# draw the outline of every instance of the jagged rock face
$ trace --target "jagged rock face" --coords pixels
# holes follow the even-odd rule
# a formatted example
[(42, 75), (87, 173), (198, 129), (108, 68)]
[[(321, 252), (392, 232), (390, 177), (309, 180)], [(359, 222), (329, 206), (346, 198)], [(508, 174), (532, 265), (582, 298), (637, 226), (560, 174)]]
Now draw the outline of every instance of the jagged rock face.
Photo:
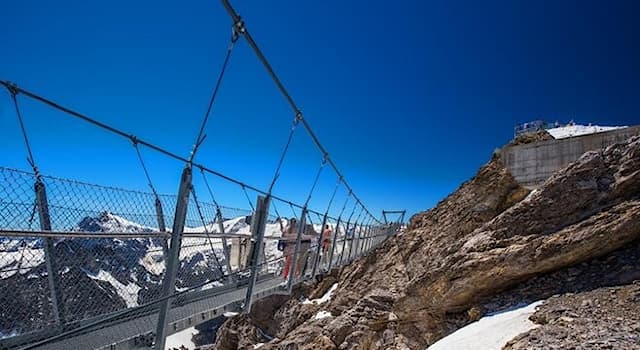
[[(370, 254), (340, 271), (338, 292), (327, 305), (308, 306), (293, 301), (285, 303), (277, 313), (298, 315), (293, 327), (279, 327), (278, 340), (271, 341), (263, 348), (298, 349), (316, 346), (330, 349), (422, 349), (452, 330), (452, 324), (459, 326), (479, 316), (479, 302), (523, 281), (605, 255), (627, 245), (640, 237), (640, 138), (636, 137), (600, 152), (591, 152), (551, 177), (539, 189), (529, 193), (516, 182), (495, 156), (476, 176), (431, 210), (417, 215), (411, 219), (408, 231), (390, 239)], [(331, 312), (332, 317), (317, 319), (313, 316), (319, 310)], [(307, 319), (299, 324), (300, 317)]]
[[(418, 312), (418, 316), (427, 319), (447, 313), (459, 312), (469, 308), (481, 297), (495, 293), (509, 286), (538, 274), (552, 271), (609, 253), (640, 237), (640, 186), (636, 186), (640, 178), (640, 164), (638, 160), (640, 148), (640, 139), (636, 138), (626, 143), (615, 145), (600, 153), (594, 152), (587, 153), (575, 163), (552, 176), (540, 189), (475, 230), (462, 240), (463, 244), (444, 257), (440, 268), (431, 270), (408, 286), (408, 295), (395, 304), (399, 314), (416, 316), (415, 310), (422, 307), (429, 311)], [(439, 334), (432, 329), (431, 322), (416, 322), (401, 328), (401, 333), (418, 336), (421, 344), (431, 343)]]
[(519, 135), (510, 142), (507, 146), (511, 146), (527, 144), (542, 141), (548, 140), (552, 140), (555, 138), (545, 130), (541, 130), (536, 132), (531, 133), (527, 133)]

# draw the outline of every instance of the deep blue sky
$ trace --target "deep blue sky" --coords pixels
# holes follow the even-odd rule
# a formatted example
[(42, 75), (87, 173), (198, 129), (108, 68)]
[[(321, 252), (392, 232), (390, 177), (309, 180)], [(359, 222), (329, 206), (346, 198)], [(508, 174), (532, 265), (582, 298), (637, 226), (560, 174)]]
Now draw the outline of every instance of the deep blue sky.
[[(384, 208), (406, 208), (411, 213), (431, 207), (477, 171), (494, 150), (510, 140), (514, 124), (539, 118), (615, 125), (636, 124), (640, 121), (640, 1), (596, 1), (288, 1), (235, 0), (234, 5), (353, 188), (377, 215)], [(189, 152), (229, 41), (231, 21), (217, 0), (180, 2), (116, 0), (107, 2), (83, 1), (6, 1), (0, 9), (0, 79), (6, 79), (181, 154)], [(267, 187), (293, 116), (245, 41), (237, 44), (197, 161), (262, 188)], [(24, 114), (38, 164), (44, 173), (114, 186), (145, 189), (145, 181), (130, 143), (23, 99)], [(276, 193), (302, 202), (321, 158), (300, 128)], [(7, 91), (0, 92), (0, 165), (28, 170), (16, 120)], [(167, 193), (176, 192), (181, 165), (148, 151), (143, 151), (158, 190)], [(247, 207), (240, 190), (211, 178), (224, 205)], [(336, 177), (326, 171), (312, 207), (320, 208), (321, 199), (330, 193)]]

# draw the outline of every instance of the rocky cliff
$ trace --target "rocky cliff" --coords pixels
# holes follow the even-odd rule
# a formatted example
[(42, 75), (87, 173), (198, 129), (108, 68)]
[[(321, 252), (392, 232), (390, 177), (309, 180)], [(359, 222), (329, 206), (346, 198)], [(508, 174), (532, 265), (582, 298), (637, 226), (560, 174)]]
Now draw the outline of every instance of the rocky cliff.
[[(498, 311), (526, 301), (546, 299), (557, 293), (582, 293), (599, 287), (631, 283), (640, 277), (640, 267), (637, 259), (640, 230), (640, 138), (636, 137), (598, 152), (590, 152), (549, 178), (539, 189), (529, 192), (518, 184), (495, 156), (470, 180), (432, 209), (413, 217), (406, 232), (388, 240), (371, 254), (337, 271), (318, 284), (305, 286), (292, 298), (259, 302), (249, 316), (240, 316), (226, 323), (218, 333), (217, 349), (251, 348), (257, 343), (265, 343), (261, 349), (423, 349), (437, 340), (488, 312)], [(334, 297), (324, 304), (300, 303), (299, 296), (323, 294), (334, 283), (338, 284)], [(509, 345), (513, 349), (525, 348), (539, 337), (533, 334)], [(637, 297), (625, 298), (606, 304), (627, 303), (639, 303)], [(620, 321), (630, 330), (637, 326)], [(551, 337), (546, 344), (553, 344), (555, 338)], [(545, 325), (534, 332), (544, 332)], [(638, 293), (624, 290), (621, 294)]]

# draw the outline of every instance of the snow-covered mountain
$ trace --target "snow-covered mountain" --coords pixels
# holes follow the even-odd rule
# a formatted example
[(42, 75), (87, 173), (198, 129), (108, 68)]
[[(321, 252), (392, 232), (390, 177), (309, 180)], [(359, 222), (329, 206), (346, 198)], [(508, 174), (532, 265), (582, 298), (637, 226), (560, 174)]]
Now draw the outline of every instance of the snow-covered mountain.
[[(100, 237), (100, 233), (131, 233), (154, 232), (154, 228), (144, 226), (109, 212), (103, 212), (95, 216), (86, 216), (71, 231), (96, 233), (95, 238), (65, 238), (56, 240), (54, 244), (55, 263), (63, 301), (62, 312), (66, 321), (78, 320), (146, 303), (160, 296), (162, 277), (165, 270), (165, 254), (162, 240), (158, 238), (110, 238)], [(0, 296), (0, 304), (16, 305), (0, 318), (0, 334), (16, 334), (46, 326), (51, 317), (45, 260), (41, 241), (37, 239), (24, 240), (16, 239), (7, 239), (0, 242), (0, 284), (3, 291)], [(182, 241), (180, 264), (176, 280), (176, 290), (184, 290), (219, 278), (226, 266), (221, 239), (214, 239), (185, 237)], [(250, 234), (249, 226), (243, 216), (226, 220), (223, 224), (226, 233)], [(268, 235), (280, 234), (279, 224), (269, 224)], [(205, 232), (204, 227), (185, 228), (185, 232), (192, 233)], [(207, 225), (207, 232), (218, 233), (218, 224)], [(221, 283), (217, 282), (203, 287), (210, 288)]]
[(91, 232), (118, 232), (129, 233), (154, 232), (154, 228), (147, 227), (133, 222), (107, 211), (106, 211), (93, 218), (89, 216), (82, 219), (79, 223), (72, 231)]

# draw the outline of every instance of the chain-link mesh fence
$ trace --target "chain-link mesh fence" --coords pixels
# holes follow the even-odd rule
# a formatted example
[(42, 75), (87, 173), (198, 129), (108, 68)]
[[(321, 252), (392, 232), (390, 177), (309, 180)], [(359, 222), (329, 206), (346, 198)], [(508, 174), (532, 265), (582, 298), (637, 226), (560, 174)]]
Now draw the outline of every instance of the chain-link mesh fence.
[[(133, 191), (44, 176), (40, 178), (46, 191), (48, 216), (53, 237), (44, 238), (35, 191), (35, 183), (39, 180), (34, 174), (0, 167), (0, 228), (4, 231), (0, 236), (0, 289), (4, 291), (0, 296), (0, 339), (36, 332), (55, 324), (75, 324), (126, 309), (152, 303), (162, 296), (162, 286), (166, 265), (167, 234), (159, 232), (160, 218), (164, 219), (167, 231), (171, 230), (176, 201), (176, 196)], [(190, 200), (176, 281), (176, 291), (209, 289), (222, 286), (221, 276), (232, 272), (227, 269), (222, 237), (210, 237), (221, 232), (242, 235), (249, 235), (250, 211), (220, 206), (221, 216), (217, 217), (217, 207), (209, 202), (196, 202), (193, 196)], [(44, 241), (52, 240), (50, 252), (51, 267), (47, 266)], [(48, 268), (53, 269), (53, 282), (48, 279)], [(54, 314), (53, 305), (57, 295), (58, 312)]]
[[(44, 176), (0, 167), (0, 291), (0, 348), (17, 338), (29, 337), (30, 341), (46, 338), (52, 344), (57, 341), (56, 334), (67, 337), (60, 347), (78, 344), (88, 348), (135, 336), (149, 342), (157, 325), (158, 311), (162, 300), (170, 300), (169, 333), (192, 324), (195, 316), (200, 321), (214, 317), (227, 308), (237, 310), (245, 300), (250, 274), (249, 257), (256, 239), (252, 235), (253, 211), (218, 206), (201, 200), (193, 190), (189, 199), (176, 276), (175, 296), (163, 296), (163, 287), (177, 198), (173, 195), (156, 195), (150, 192), (133, 191)], [(307, 214), (297, 255), (295, 251), (300, 215), (291, 203), (273, 200), (269, 209), (253, 295), (262, 296), (275, 292), (285, 292), (289, 278), (295, 283), (311, 278), (314, 270), (319, 273), (348, 262), (381, 240), (364, 239), (365, 229), (362, 225), (338, 220), (313, 212)], [(45, 186), (47, 215), (43, 215), (36, 194), (38, 180)], [(292, 216), (285, 217), (275, 208), (292, 207)], [(90, 325), (94, 336), (82, 335)]]

